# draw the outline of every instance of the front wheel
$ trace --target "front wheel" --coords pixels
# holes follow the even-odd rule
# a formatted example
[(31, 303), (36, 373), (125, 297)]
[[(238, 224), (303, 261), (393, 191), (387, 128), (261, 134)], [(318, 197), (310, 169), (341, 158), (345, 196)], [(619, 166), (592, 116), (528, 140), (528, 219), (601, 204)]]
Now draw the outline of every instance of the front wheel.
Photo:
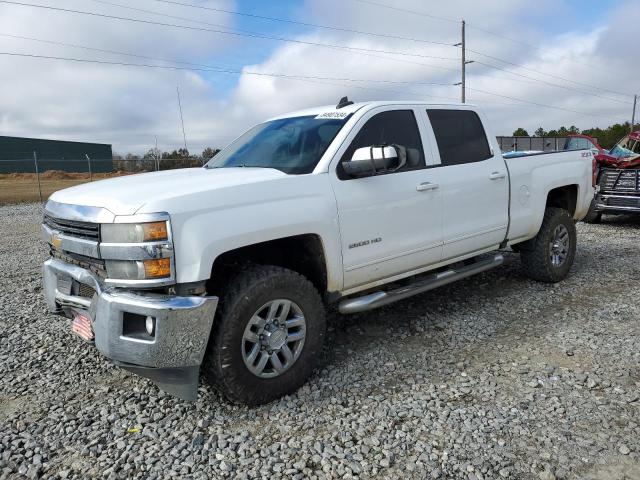
[(311, 282), (298, 273), (281, 267), (256, 265), (251, 267), (230, 281), (220, 299), (220, 305), (214, 321), (214, 329), (204, 365), (204, 373), (215, 387), (232, 402), (250, 405), (257, 405), (269, 402), (293, 392), (305, 383), (320, 356), (325, 334), (325, 321), (324, 308), (319, 294)]
[(521, 248), (521, 259), (525, 274), (536, 281), (554, 283), (560, 281), (566, 277), (574, 261), (577, 238), (575, 224), (572, 218), (566, 210), (559, 208), (546, 208), (542, 224), (537, 236), (525, 243)]

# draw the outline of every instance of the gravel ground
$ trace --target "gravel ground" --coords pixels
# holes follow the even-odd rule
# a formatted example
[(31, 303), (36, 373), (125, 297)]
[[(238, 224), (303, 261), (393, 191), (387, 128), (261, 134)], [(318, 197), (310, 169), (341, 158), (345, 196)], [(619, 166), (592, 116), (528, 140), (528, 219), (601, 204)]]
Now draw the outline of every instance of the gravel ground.
[(165, 478), (173, 476), (195, 478), (396, 478), (535, 479), (574, 478), (597, 479), (640, 478), (640, 307), (638, 218), (611, 217), (601, 226), (579, 224), (579, 249), (570, 278), (554, 286), (531, 282), (520, 273), (518, 255), (506, 254), (506, 265), (481, 275), (370, 313), (345, 318), (332, 313), (324, 362), (305, 387), (292, 396), (256, 409), (230, 405), (204, 384), (196, 404), (170, 398), (148, 381), (109, 365), (94, 349), (71, 335), (65, 319), (47, 314), (41, 296), (39, 268), (46, 252), (38, 240), (40, 208), (36, 205), (0, 207), (0, 478)]

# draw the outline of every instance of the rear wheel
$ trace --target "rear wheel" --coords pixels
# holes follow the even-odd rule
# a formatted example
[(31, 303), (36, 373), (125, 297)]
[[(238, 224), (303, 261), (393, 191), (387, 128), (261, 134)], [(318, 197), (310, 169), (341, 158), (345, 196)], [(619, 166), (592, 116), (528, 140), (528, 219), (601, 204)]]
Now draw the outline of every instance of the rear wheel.
[(203, 370), (210, 382), (226, 397), (233, 402), (254, 405), (266, 403), (293, 392), (303, 384), (311, 373), (321, 353), (325, 331), (324, 307), (319, 294), (311, 282), (296, 272), (276, 266), (250, 266), (247, 270), (232, 280), (221, 296), (212, 337)]
[(574, 220), (565, 209), (558, 208), (547, 208), (543, 220), (541, 227), (536, 237), (523, 244), (520, 248), (522, 262), (525, 274), (534, 280), (553, 283), (560, 281), (566, 277), (574, 261), (577, 237)]

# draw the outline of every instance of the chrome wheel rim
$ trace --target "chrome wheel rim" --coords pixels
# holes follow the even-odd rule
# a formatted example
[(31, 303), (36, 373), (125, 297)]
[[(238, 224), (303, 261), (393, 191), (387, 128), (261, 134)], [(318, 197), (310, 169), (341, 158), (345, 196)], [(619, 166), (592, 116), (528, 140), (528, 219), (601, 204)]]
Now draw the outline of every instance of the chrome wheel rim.
[(271, 378), (279, 376), (290, 368), (298, 359), (303, 349), (306, 333), (306, 323), (304, 315), (300, 307), (294, 302), (284, 299), (276, 299), (265, 304), (252, 315), (244, 331), (241, 348), (243, 359), (245, 364), (251, 373), (261, 378)]
[(554, 267), (560, 267), (565, 263), (568, 256), (570, 244), (570, 237), (567, 228), (563, 225), (558, 225), (554, 230), (549, 246), (549, 253), (551, 262)]

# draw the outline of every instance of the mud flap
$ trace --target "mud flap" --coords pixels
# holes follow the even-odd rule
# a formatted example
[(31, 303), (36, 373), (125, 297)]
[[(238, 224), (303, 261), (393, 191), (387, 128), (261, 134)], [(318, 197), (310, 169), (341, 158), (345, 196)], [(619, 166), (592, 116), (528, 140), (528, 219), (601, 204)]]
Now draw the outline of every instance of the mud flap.
[(199, 366), (172, 368), (154, 368), (118, 363), (123, 368), (138, 375), (149, 379), (157, 385), (161, 389), (167, 393), (187, 401), (195, 401), (197, 398), (197, 390), (199, 378)]

